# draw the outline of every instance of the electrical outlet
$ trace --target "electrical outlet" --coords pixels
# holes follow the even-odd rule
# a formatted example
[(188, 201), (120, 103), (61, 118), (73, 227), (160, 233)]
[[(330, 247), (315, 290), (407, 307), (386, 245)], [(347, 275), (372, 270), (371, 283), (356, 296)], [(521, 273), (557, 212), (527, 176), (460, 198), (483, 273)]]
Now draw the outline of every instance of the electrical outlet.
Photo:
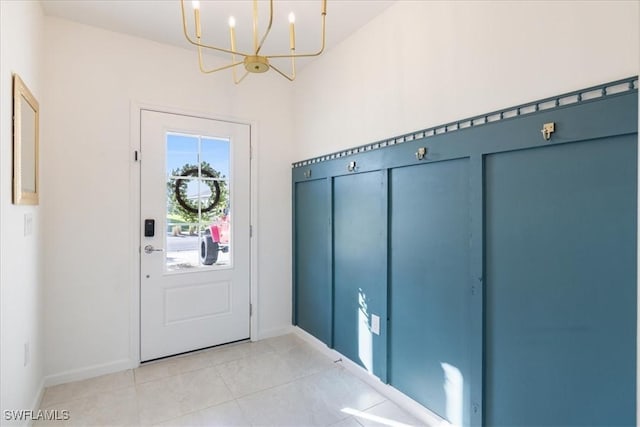
[(30, 362), (30, 353), (29, 342), (25, 342), (24, 345), (24, 366), (26, 367)]
[(380, 317), (376, 315), (372, 314), (371, 319), (371, 332), (374, 334), (379, 335), (380, 333)]

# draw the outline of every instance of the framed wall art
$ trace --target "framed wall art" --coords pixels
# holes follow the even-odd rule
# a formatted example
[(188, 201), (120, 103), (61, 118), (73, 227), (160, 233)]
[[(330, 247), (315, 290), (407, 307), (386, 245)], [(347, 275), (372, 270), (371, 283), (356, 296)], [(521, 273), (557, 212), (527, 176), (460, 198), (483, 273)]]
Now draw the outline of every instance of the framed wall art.
[(39, 103), (19, 76), (14, 73), (13, 80), (13, 204), (35, 205), (39, 204)]

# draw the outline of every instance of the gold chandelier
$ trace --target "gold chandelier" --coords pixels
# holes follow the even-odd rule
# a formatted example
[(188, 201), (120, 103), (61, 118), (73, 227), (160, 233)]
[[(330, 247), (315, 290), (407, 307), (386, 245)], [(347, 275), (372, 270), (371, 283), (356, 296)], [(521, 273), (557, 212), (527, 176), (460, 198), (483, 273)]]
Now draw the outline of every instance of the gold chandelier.
[[(231, 68), (233, 72), (234, 83), (238, 84), (250, 73), (263, 73), (271, 69), (292, 82), (296, 78), (295, 63), (295, 58), (319, 56), (324, 51), (325, 45), (325, 38), (326, 0), (321, 0), (321, 47), (316, 53), (295, 53), (295, 16), (292, 11), (289, 15), (289, 54), (264, 55), (260, 52), (271, 29), (273, 21), (273, 0), (269, 1), (270, 12), (267, 28), (263, 36), (259, 39), (258, 20), (258, 0), (253, 0), (253, 49), (250, 53), (238, 51), (236, 47), (235, 28), (235, 19), (232, 15), (228, 20), (230, 39), (230, 49), (206, 44), (202, 42), (202, 30), (200, 18), (200, 1), (192, 1), (195, 24), (195, 38), (189, 34), (185, 9), (184, 0), (181, 0), (181, 8), (184, 34), (188, 42), (196, 46), (198, 50), (198, 59), (200, 71), (207, 74)], [(226, 53), (231, 55), (231, 63), (217, 68), (205, 69), (203, 58), (203, 49), (208, 49)], [(275, 58), (291, 58), (291, 74), (289, 75), (274, 66), (269, 60)], [(238, 79), (236, 73), (236, 68), (240, 63), (244, 65), (246, 72)], [(239, 61), (237, 57), (244, 57)]]

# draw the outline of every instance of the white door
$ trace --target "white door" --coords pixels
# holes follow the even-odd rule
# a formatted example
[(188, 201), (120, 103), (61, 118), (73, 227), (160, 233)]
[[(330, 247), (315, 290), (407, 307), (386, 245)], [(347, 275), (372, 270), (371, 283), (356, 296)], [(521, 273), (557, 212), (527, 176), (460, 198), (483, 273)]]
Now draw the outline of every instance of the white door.
[(220, 344), (250, 338), (250, 127), (246, 125), (167, 113), (141, 110), (141, 237), (141, 360), (145, 361)]

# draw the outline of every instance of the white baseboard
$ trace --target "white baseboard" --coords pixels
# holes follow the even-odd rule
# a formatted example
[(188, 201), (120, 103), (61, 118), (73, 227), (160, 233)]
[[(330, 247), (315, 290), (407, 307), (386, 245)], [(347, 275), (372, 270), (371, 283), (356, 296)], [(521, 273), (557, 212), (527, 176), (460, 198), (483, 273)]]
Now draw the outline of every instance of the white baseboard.
[[(45, 387), (45, 379), (43, 378), (40, 383), (31, 405), (31, 410), (36, 414), (40, 407), (44, 393)], [(26, 418), (23, 424), (25, 426), (31, 426), (33, 423), (33, 421)]]
[(451, 426), (451, 424), (417, 402), (391, 386), (385, 384), (376, 377), (357, 364), (338, 352), (328, 347), (322, 342), (313, 336), (298, 327), (294, 327), (293, 332), (312, 346), (335, 361), (341, 359), (344, 367), (356, 376), (371, 386), (377, 391), (427, 425), (440, 427)]
[(260, 340), (274, 337), (288, 334), (293, 332), (294, 327), (291, 325), (281, 328), (277, 328), (265, 330), (259, 330), (257, 336), (252, 335), (251, 340), (256, 341)]
[(68, 371), (56, 374), (46, 376), (44, 379), (44, 386), (47, 387), (60, 384), (87, 379), (99, 376), (118, 372), (136, 367), (139, 364), (129, 359), (123, 359), (111, 362)]

